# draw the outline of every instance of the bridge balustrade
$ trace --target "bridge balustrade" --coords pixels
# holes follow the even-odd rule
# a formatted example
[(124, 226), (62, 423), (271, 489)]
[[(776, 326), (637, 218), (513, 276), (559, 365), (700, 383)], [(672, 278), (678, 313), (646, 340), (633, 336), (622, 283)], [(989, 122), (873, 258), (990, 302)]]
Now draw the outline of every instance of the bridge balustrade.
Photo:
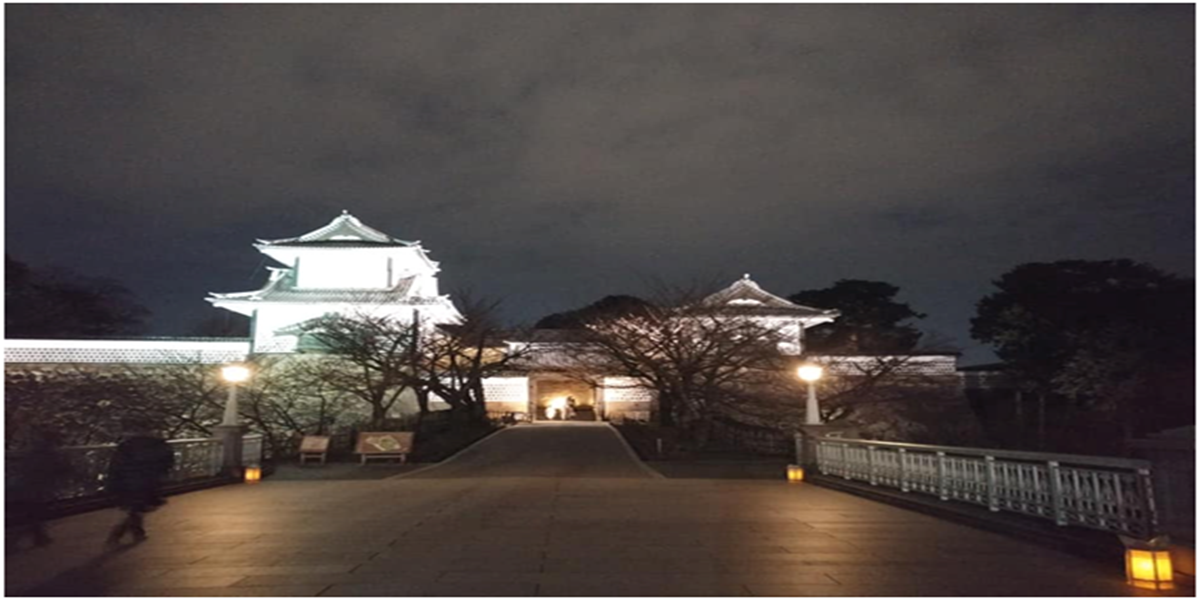
[(1079, 526), (1144, 538), (1155, 533), (1156, 521), (1150, 462), (1142, 460), (926, 445), (837, 438), (819, 438), (815, 443), (817, 468), (820, 473), (886, 487), (984, 506), (993, 511), (1006, 511), (1052, 520), (1060, 526)]
[[(112, 444), (65, 447), (58, 449), (68, 466), (66, 475), (59, 481), (54, 496), (58, 501), (82, 499), (102, 495), (105, 489), (109, 464), (116, 445)], [(167, 441), (175, 456), (174, 466), (167, 477), (167, 483), (182, 483), (220, 476), (222, 470), (223, 444), (218, 438), (192, 438)], [(260, 433), (243, 437), (243, 466), (258, 465), (262, 462), (263, 437)], [(12, 474), (20, 471), (16, 466), (17, 461), (28, 460), (28, 455), (23, 453), (6, 453), (6, 486), (18, 486), (22, 483), (12, 479)]]

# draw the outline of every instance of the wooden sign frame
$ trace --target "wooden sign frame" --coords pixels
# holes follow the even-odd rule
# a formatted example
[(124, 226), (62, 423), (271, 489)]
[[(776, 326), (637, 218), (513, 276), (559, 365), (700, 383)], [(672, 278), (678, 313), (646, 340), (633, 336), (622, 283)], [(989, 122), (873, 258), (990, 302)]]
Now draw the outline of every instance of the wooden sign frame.
[(379, 459), (398, 458), (402, 464), (406, 463), (408, 454), (412, 452), (415, 434), (411, 432), (359, 432), (355, 452), (361, 454), (361, 464), (365, 464), (368, 459)]
[(300, 464), (305, 464), (307, 460), (312, 459), (320, 460), (320, 464), (324, 465), (326, 461), (331, 438), (330, 436), (305, 435), (301, 440), (299, 452), (300, 460)]

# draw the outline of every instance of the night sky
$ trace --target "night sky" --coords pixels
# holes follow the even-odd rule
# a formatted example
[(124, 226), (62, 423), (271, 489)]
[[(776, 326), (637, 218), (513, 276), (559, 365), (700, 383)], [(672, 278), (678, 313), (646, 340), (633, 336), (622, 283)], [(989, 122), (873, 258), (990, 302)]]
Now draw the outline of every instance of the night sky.
[(253, 239), (289, 237), (320, 227), (345, 209), (388, 234), (422, 241), (443, 268), (442, 289), (504, 299), (507, 317), (527, 321), (616, 293), (645, 293), (648, 282), (731, 281), (747, 271), (768, 290), (785, 295), (852, 277), (899, 284), (903, 299), (930, 315), (920, 326), (952, 337), (967, 350), (963, 364), (991, 358), (968, 337), (968, 320), (993, 279), (1021, 262), (1128, 257), (1183, 275), (1194, 275), (1194, 10), (1192, 6), (715, 6), (434, 6), (7, 5), (6, 14), (6, 251), (36, 268), (56, 265), (123, 281), (154, 314), (151, 334), (182, 334), (211, 313), (205, 293), (257, 289), (267, 277)]

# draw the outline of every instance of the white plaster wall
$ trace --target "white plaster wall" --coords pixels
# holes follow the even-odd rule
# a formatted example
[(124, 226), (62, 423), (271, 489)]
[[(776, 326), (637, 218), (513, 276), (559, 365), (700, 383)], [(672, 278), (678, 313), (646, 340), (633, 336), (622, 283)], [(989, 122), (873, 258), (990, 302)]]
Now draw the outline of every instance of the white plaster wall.
[[(422, 287), (433, 287), (433, 293), (427, 295), (436, 295), (436, 268), (424, 255), (419, 247), (358, 248), (350, 249), (290, 247), (260, 247), (262, 252), (287, 267), (299, 266), (296, 275), (296, 288), (301, 289), (324, 289), (339, 288), (362, 289), (384, 289), (406, 277), (431, 277), (432, 282), (421, 282)], [(388, 270), (389, 258), (391, 262), (391, 280), (389, 285)]]
[[(406, 389), (401, 394), (397, 402), (390, 411), (393, 416), (399, 416), (410, 415), (419, 413), (419, 405), (414, 391), (410, 389)], [(434, 394), (431, 394), (429, 405), (431, 411), (449, 410), (450, 406), (445, 402)]]
[(355, 305), (340, 303), (287, 304), (279, 303), (265, 303), (258, 308), (254, 327), (255, 351), (288, 351), (265, 348), (274, 348), (280, 345), (281, 338), (289, 338), (294, 344), (295, 336), (276, 336), (275, 332), (283, 328), (317, 318), (330, 313), (336, 313), (351, 316), (359, 315), (390, 316), (403, 323), (411, 322), (414, 307), (419, 311), (423, 324), (430, 326), (441, 323), (453, 322), (455, 317), (450, 306), (439, 304), (421, 305), (416, 307), (409, 305)]
[(308, 289), (321, 288), (384, 289), (388, 287), (388, 256), (380, 254), (371, 254), (359, 255), (343, 251), (322, 254), (308, 253), (301, 257), (297, 274), (296, 289)]
[(438, 281), (436, 276), (430, 275), (418, 275), (411, 291), (411, 295), (421, 297), (433, 297), (438, 295)]

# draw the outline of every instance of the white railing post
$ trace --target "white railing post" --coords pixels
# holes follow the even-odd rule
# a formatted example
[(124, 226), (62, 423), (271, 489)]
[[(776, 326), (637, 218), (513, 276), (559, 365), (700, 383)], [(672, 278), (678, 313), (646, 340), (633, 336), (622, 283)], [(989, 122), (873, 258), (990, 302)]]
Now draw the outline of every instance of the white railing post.
[(1078, 526), (1130, 535), (1158, 533), (1151, 464), (1144, 460), (974, 448), (965, 448), (864, 440), (823, 438), (804, 448), (805, 453), (815, 449), (816, 467), (823, 474), (921, 494), (936, 495), (943, 501), (954, 500), (986, 506), (990, 512), (1008, 511), (1053, 520), (1060, 526)]
[(999, 504), (997, 478), (995, 459), (993, 456), (985, 456), (987, 474), (987, 490), (988, 498), (987, 503), (990, 511), (995, 512), (999, 511)]
[(944, 451), (937, 451), (937, 466), (938, 492), (940, 500), (948, 500), (949, 496), (946, 478), (946, 456)]
[[(1156, 534), (1158, 526), (1153, 486), (1152, 474), (1150, 469), (1137, 469), (1137, 477), (1139, 484), (1139, 492), (1143, 499), (1141, 503), (1142, 508), (1140, 525), (1143, 533), (1147, 538)], [(1126, 524), (1127, 527), (1133, 524)]]
[(223, 444), (214, 444), (208, 446), (208, 453), (210, 458), (209, 463), (209, 475), (214, 476), (220, 473), (222, 469), (224, 458), (224, 449)]
[(1063, 495), (1060, 465), (1057, 461), (1049, 461), (1048, 464), (1050, 490), (1051, 494), (1051, 502), (1055, 523), (1060, 526), (1064, 526), (1068, 524), (1067, 515)]
[(236, 425), (218, 425), (213, 428), (215, 437), (221, 441), (222, 447), (222, 469), (225, 475), (233, 477), (241, 477), (243, 466), (242, 458), (244, 441), (244, 426)]
[(878, 485), (877, 468), (876, 447), (872, 446), (868, 446), (867, 450), (868, 474), (869, 483), (874, 486)]

